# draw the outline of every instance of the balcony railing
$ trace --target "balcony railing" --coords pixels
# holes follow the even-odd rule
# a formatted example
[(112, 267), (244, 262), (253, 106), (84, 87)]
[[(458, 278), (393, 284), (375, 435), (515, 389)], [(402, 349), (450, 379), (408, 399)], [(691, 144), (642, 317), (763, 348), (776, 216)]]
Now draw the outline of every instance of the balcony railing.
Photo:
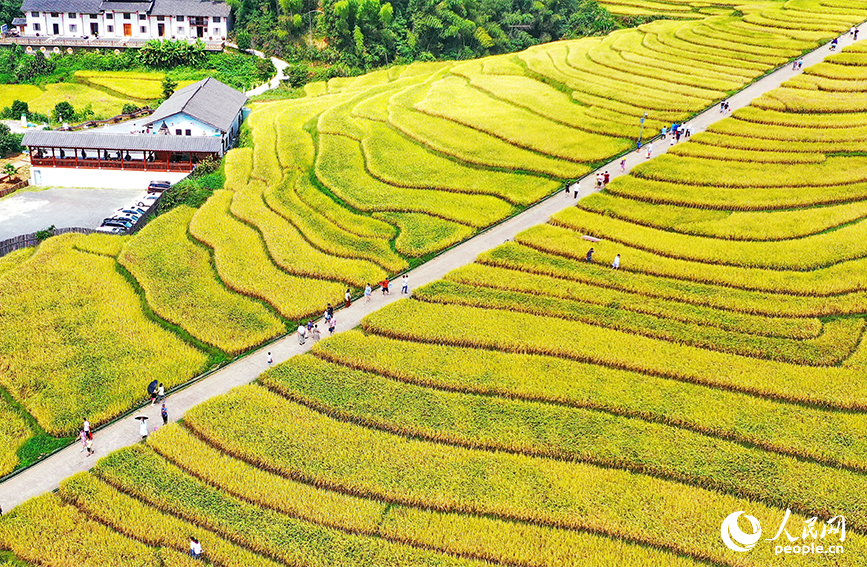
[(47, 167), (90, 169), (120, 170), (143, 171), (188, 172), (193, 170), (198, 163), (187, 161), (180, 162), (164, 161), (120, 160), (87, 158), (59, 158), (31, 156), (31, 166), (36, 167), (42, 166)]

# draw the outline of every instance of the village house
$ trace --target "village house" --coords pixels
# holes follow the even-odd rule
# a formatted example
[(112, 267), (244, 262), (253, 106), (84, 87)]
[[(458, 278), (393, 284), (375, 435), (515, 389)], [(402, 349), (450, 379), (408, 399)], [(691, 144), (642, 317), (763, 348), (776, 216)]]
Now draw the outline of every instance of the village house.
[(24, 0), (21, 9), (25, 16), (22, 35), (36, 37), (120, 39), (125, 38), (142, 40), (159, 39), (200, 39), (214, 41), (224, 40), (231, 27), (229, 6), (225, 2), (208, 0), (156, 0), (140, 1), (118, 0)]
[(247, 99), (246, 95), (212, 78), (207, 78), (177, 91), (146, 119), (125, 123), (109, 129), (98, 128), (82, 131), (27, 131), (22, 142), (29, 149), (31, 160), (31, 185), (131, 188), (146, 187), (149, 181), (156, 178), (176, 182), (189, 174), (205, 158), (218, 159), (237, 142)]

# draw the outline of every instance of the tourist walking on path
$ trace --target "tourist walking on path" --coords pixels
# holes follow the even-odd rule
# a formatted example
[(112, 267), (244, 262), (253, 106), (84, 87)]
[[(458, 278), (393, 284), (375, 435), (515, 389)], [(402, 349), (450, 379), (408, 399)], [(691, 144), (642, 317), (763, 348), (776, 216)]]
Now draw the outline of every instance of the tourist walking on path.
[(267, 354), (267, 363), (269, 366), (270, 367), (273, 363), (273, 357), (270, 351)]
[(607, 186), (610, 181), (610, 175), (608, 171), (605, 171), (603, 175), (603, 188), (607, 187)]
[(618, 269), (620, 268), (621, 258), (620, 254), (617, 254), (614, 259), (612, 263), (612, 268), (614, 269)]
[(137, 416), (135, 419), (139, 421), (139, 432), (141, 436), (142, 441), (146, 440), (148, 436), (148, 427), (147, 422), (148, 418), (145, 416)]
[(336, 325), (336, 318), (332, 317), (329, 322), (328, 324), (328, 328), (329, 334), (333, 335)]
[(621, 173), (625, 173), (626, 169), (626, 158), (622, 158), (620, 161), (620, 165)]
[(661, 130), (661, 139), (666, 139), (666, 137), (668, 130), (666, 126), (663, 126)]
[(167, 425), (168, 421), (168, 412), (165, 403), (162, 403), (161, 412), (160, 412), (164, 426)]
[(580, 189), (580, 183), (581, 182), (577, 181), (572, 185), (572, 187), (574, 194), (574, 199), (577, 199)]
[(79, 452), (83, 452), (86, 448), (87, 442), (87, 436), (84, 430), (82, 429), (79, 436), (82, 446)]
[(87, 418), (83, 418), (83, 429), (85, 433), (85, 434), (88, 438), (92, 438), (91, 427), (89, 422)]
[(158, 387), (157, 396), (157, 401), (162, 401), (165, 397), (165, 390), (164, 386), (161, 382)]
[(343, 305), (347, 308), (350, 307), (351, 303), (351, 293), (349, 288), (347, 288), (344, 298), (345, 300), (345, 305)]
[(401, 294), (408, 294), (408, 274), (403, 274), (402, 279)]
[(653, 148), (653, 144), (652, 142), (647, 145), (646, 155), (647, 159), (650, 159), (651, 157), (652, 152)]
[(93, 446), (93, 441), (92, 437), (91, 437), (87, 439), (87, 441), (85, 447), (87, 451), (87, 455), (85, 456), (90, 456), (94, 453)]
[(299, 345), (303, 345), (305, 343), (306, 333), (306, 329), (305, 325), (302, 323), (300, 323), (297, 330), (298, 336)]
[(390, 294), (390, 282), (388, 278), (385, 278), (381, 283), (381, 287), (382, 295)]
[(371, 300), (372, 289), (369, 283), (367, 283), (364, 292), (366, 302), (370, 302)]

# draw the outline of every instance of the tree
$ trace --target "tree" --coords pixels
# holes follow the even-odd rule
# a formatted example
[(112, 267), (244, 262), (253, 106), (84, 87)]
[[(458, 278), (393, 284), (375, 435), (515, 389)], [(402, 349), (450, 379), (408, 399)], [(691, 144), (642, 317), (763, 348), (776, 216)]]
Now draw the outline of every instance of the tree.
[(330, 46), (340, 51), (344, 60), (351, 65), (365, 67), (376, 65), (389, 64), (389, 51), (394, 52), (395, 33), (391, 28), (394, 12), (390, 3), (383, 4), (378, 0), (339, 0), (335, 2), (323, 2), (325, 28)]
[(28, 104), (19, 100), (13, 100), (11, 107), (11, 114), (13, 118), (19, 118), (23, 115), (28, 117), (30, 113)]
[(0, 24), (11, 24), (14, 18), (23, 16), (20, 10), (22, 4), (20, 0), (0, 0)]
[(204, 43), (199, 39), (193, 45), (184, 40), (165, 40), (151, 40), (138, 50), (137, 57), (139, 62), (143, 65), (154, 68), (167, 69), (179, 66), (200, 67), (207, 59)]
[(173, 80), (167, 75), (162, 82), (162, 89), (163, 97), (167, 99), (171, 97), (174, 93), (178, 85), (177, 82)]
[(57, 122), (66, 122), (73, 119), (75, 116), (75, 111), (72, 105), (67, 101), (63, 101), (56, 104), (53, 111), (53, 119)]
[(54, 63), (40, 54), (38, 55), (25, 55), (21, 57), (15, 69), (15, 75), (18, 82), (23, 83), (31, 82), (37, 77), (50, 74), (54, 68)]
[(122, 113), (125, 114), (130, 114), (134, 113), (139, 110), (139, 106), (133, 103), (125, 103), (122, 108)]
[(17, 173), (17, 169), (10, 163), (6, 163), (3, 169), (3, 170), (5, 174), (9, 176), (9, 180), (11, 181)]
[(9, 127), (5, 124), (0, 123), (0, 158), (8, 155), (20, 153), (22, 149), (21, 142), (23, 135), (12, 133)]
[(249, 32), (245, 30), (241, 30), (236, 33), (236, 44), (239, 50), (244, 51), (250, 49), (251, 45), (251, 38)]

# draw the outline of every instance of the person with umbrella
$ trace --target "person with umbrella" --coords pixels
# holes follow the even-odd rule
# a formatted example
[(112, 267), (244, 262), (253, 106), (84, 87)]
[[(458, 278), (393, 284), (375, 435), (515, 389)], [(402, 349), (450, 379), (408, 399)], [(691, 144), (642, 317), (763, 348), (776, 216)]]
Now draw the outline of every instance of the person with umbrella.
[(146, 416), (140, 415), (135, 417), (136, 420), (139, 420), (140, 423), (139, 428), (140, 434), (142, 438), (142, 441), (146, 440), (148, 433), (148, 428), (147, 423), (148, 417)]
[(148, 386), (147, 390), (149, 395), (151, 399), (151, 405), (153, 406), (155, 402), (157, 397), (158, 381), (154, 379)]

